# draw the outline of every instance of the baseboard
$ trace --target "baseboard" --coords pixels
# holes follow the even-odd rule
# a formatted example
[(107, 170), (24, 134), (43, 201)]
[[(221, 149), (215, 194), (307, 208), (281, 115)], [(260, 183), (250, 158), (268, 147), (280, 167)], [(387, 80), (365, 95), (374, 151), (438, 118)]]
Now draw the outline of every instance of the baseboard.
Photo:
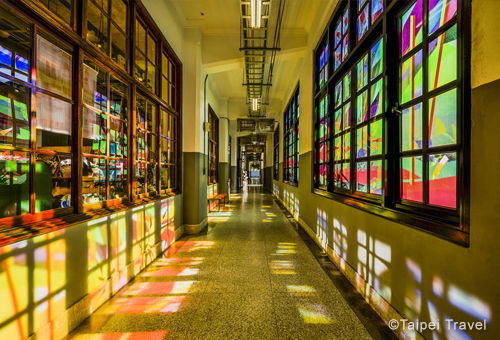
[(184, 226), (183, 226), (185, 234), (191, 235), (200, 233), (200, 232), (208, 226), (208, 217), (206, 217), (201, 223), (192, 225), (188, 224), (184, 224)]
[[(314, 240), (317, 245), (325, 251), (330, 259), (337, 267), (344, 276), (348, 279), (351, 284), (380, 317), (386, 323), (393, 319), (399, 320), (406, 319), (365, 280), (345, 259), (341, 257), (328, 245), (324, 245), (310, 226), (303, 220), (299, 217), (293, 218), (305, 232)], [(425, 338), (419, 333), (413, 330), (406, 329), (399, 327), (394, 333), (401, 339), (407, 339), (424, 340)], [(289, 209), (277, 195), (273, 194), (273, 197), (277, 200), (291, 213)]]

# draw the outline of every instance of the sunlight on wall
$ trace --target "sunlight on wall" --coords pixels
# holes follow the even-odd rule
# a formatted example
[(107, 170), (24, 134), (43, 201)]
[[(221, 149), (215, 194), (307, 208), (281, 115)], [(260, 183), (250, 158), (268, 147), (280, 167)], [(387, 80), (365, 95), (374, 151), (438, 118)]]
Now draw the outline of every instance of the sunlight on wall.
[(328, 234), (328, 216), (325, 211), (318, 208), (317, 211), (316, 230), (316, 234), (323, 249), (326, 249), (329, 243)]
[(273, 194), (277, 197), (279, 197), (280, 191), (279, 186), (277, 184), (273, 184)]
[(298, 199), (299, 198), (296, 198), (295, 194), (286, 190), (284, 190), (284, 204), (285, 206), (295, 219), (298, 219), (300, 215), (300, 203)]
[(346, 265), (348, 244), (347, 243), (347, 229), (345, 225), (341, 224), (338, 219), (334, 218), (333, 221), (333, 247), (334, 251), (339, 258), (339, 262), (342, 270), (344, 270)]

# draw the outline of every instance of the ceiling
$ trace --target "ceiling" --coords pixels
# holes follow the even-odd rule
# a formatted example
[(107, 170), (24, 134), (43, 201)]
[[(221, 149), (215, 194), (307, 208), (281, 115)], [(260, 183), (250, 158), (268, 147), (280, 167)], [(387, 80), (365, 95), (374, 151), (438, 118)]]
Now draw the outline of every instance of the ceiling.
[[(202, 58), (205, 70), (209, 75), (210, 86), (215, 91), (216, 95), (229, 101), (230, 114), (231, 118), (247, 116), (248, 108), (246, 104), (246, 89), (242, 86), (244, 65), (243, 52), (239, 52), (240, 42), (240, 0), (163, 0), (170, 2), (183, 26), (187, 28), (199, 28), (203, 36)], [(285, 98), (296, 84), (302, 60), (305, 55), (310, 36), (318, 29), (315, 24), (322, 21), (323, 16), (328, 15), (326, 8), (330, 8), (334, 0), (286, 0), (281, 33), (281, 50), (277, 55), (269, 98), (270, 104), (267, 109), (268, 114), (281, 110)], [(273, 4), (271, 11), (279, 6)]]

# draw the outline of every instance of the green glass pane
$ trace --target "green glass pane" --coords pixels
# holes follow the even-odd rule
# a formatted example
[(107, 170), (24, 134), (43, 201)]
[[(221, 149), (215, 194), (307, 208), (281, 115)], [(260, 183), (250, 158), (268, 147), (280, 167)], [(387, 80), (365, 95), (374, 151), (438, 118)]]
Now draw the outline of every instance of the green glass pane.
[(370, 135), (369, 139), (370, 145), (370, 155), (378, 155), (382, 154), (383, 146), (383, 119), (380, 119), (370, 124)]
[(455, 144), (457, 140), (457, 90), (454, 89), (437, 96), (429, 99), (429, 147), (434, 147), (444, 145)]
[(9, 117), (13, 117), (12, 116), (11, 99), (5, 96), (0, 95), (0, 113)]
[(16, 119), (26, 121), (28, 121), (29, 117), (28, 116), (28, 112), (27, 105), (24, 103), (14, 100), (14, 105), (15, 115)]
[(356, 157), (359, 158), (367, 157), (368, 155), (368, 126), (364, 126), (362, 127), (357, 129), (356, 132)]
[(366, 90), (361, 93), (361, 94), (357, 96), (356, 105), (356, 121), (358, 124), (363, 122), (367, 120), (368, 118), (368, 91)]
[(334, 156), (335, 160), (340, 160), (342, 155), (342, 147), (341, 143), (342, 139), (341, 137), (336, 137), (334, 141)]
[(350, 132), (343, 135), (343, 142), (342, 151), (343, 149), (342, 155), (344, 160), (350, 159), (351, 144), (350, 140), (351, 136)]
[(422, 51), (420, 50), (404, 61), (402, 65), (401, 74), (401, 82), (400, 86), (401, 96), (401, 102), (404, 103), (418, 97), (422, 94), (422, 87), (423, 83), (422, 76)]
[(382, 37), (372, 48), (370, 54), (370, 79), (373, 80), (383, 72), (384, 54), (383, 55), (384, 40)]
[(351, 95), (350, 87), (351, 85), (351, 73), (350, 71), (344, 76), (343, 81), (343, 99), (344, 103), (347, 99), (349, 99)]
[(457, 27), (455, 24), (454, 26), (429, 43), (429, 57), (428, 61), (429, 65), (428, 72), (428, 85), (430, 91), (437, 88), (456, 79), (457, 77)]
[(14, 216), (18, 216), (29, 212), (29, 154), (24, 152), (10, 151), (0, 151), (0, 218)]
[(414, 150), (422, 148), (422, 104), (420, 103), (408, 108), (407, 108), (402, 111), (401, 122), (402, 146), (401, 144), (402, 151)]
[(342, 129), (342, 110), (341, 108), (335, 111), (335, 133), (339, 133)]
[(357, 64), (356, 71), (357, 69), (357, 89), (358, 91), (367, 85), (368, 81), (368, 54), (366, 54)]
[(343, 85), (341, 80), (335, 87), (334, 96), (335, 108), (339, 107), (342, 103), (342, 89)]
[(370, 91), (370, 118), (376, 117), (378, 115), (382, 113), (384, 109), (383, 106), (384, 101), (383, 100), (383, 79), (381, 78), (375, 83), (371, 86)]
[(351, 103), (349, 102), (350, 103), (345, 104), (343, 108), (343, 128), (344, 130), (350, 127), (351, 125)]
[(350, 171), (350, 163), (343, 163), (342, 165), (341, 184), (341, 188), (348, 190), (350, 189), (350, 180), (351, 176)]

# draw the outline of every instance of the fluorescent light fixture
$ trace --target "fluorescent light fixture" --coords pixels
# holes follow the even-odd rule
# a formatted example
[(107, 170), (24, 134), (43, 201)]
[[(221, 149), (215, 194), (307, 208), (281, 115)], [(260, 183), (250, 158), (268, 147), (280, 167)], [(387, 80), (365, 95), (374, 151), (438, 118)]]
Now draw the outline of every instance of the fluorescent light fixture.
[(261, 27), (262, 7), (262, 0), (250, 0), (250, 14), (251, 28), (259, 28)]
[(259, 103), (259, 99), (257, 98), (252, 98), (252, 111), (257, 111), (258, 109)]

